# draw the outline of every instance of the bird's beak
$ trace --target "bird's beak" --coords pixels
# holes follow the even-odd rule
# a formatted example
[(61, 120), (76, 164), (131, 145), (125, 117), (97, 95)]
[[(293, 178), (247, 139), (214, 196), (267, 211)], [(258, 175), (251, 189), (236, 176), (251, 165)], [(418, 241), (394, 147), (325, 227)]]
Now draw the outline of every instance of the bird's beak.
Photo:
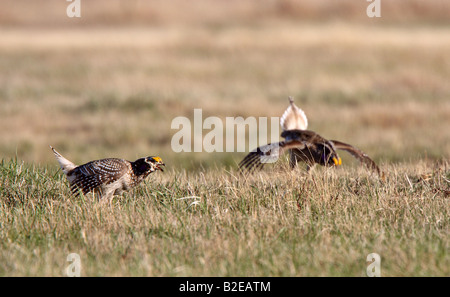
[(163, 172), (164, 172), (163, 168), (159, 167), (161, 166), (165, 166), (165, 164), (164, 163), (160, 163), (159, 165), (158, 163), (156, 168)]

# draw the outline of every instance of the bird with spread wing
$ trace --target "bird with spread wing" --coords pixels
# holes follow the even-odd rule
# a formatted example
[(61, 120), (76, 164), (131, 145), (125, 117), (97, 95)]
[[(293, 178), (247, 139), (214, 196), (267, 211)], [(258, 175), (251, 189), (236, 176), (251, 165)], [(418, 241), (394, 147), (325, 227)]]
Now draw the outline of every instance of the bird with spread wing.
[(240, 162), (239, 167), (244, 170), (251, 172), (256, 169), (262, 168), (266, 163), (274, 163), (287, 150), (290, 156), (290, 165), (292, 169), (300, 162), (306, 162), (308, 170), (316, 164), (324, 166), (338, 166), (343, 163), (336, 151), (341, 150), (346, 151), (373, 170), (381, 177), (381, 171), (374, 161), (366, 154), (354, 146), (335, 140), (328, 140), (313, 131), (307, 130), (308, 122), (307, 118), (304, 112), (294, 104), (292, 97), (289, 97), (290, 104), (280, 119), (280, 123), (283, 131), (281, 135), (285, 140), (275, 143), (271, 143), (257, 148), (251, 152)]

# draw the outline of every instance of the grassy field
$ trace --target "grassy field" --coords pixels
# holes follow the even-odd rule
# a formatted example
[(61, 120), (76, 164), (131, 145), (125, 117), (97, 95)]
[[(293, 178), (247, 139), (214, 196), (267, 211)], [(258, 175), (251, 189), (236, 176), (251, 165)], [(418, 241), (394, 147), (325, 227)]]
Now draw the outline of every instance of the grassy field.
[[(266, 1), (257, 7), (250, 1), (200, 1), (192, 6), (170, 4), (166, 1), (132, 1), (133, 5), (124, 6), (115, 1), (82, 2), (82, 19), (67, 19), (64, 1), (6, 1), (0, 16), (0, 276), (65, 276), (68, 253), (79, 253), (84, 276), (366, 276), (366, 255), (377, 252), (381, 257), (382, 276), (449, 276), (450, 114), (450, 30), (448, 2), (438, 1), (383, 2), (382, 19), (370, 19), (365, 16), (366, 1), (342, 1), (342, 7), (331, 1)], [(308, 175), (303, 168), (286, 172), (286, 159), (246, 179), (237, 174), (237, 165), (245, 153), (173, 153), (170, 140), (177, 131), (170, 128), (174, 117), (184, 116), (192, 119), (194, 108), (201, 108), (205, 117), (279, 117), (287, 106), (290, 95), (309, 117), (309, 128), (328, 138), (341, 140), (361, 148), (378, 163), (387, 176), (382, 181), (343, 152), (344, 165), (335, 169), (316, 168)], [(122, 157), (130, 160), (149, 155), (159, 155), (167, 163), (167, 172), (154, 174), (134, 191), (115, 198), (111, 206), (97, 203), (90, 196), (74, 199), (48, 145), (78, 164), (105, 157)]]
[(374, 251), (381, 256), (382, 276), (448, 276), (450, 264), (448, 256), (449, 164), (438, 164), (431, 168), (425, 164), (386, 166), (387, 175), (385, 183), (361, 170), (316, 170), (308, 176), (302, 170), (286, 173), (278, 168), (275, 175), (260, 175), (247, 179), (239, 178), (236, 172), (214, 171), (181, 172), (171, 171), (153, 177), (134, 192), (115, 199), (111, 206), (97, 203), (90, 197), (83, 199), (71, 199), (65, 179), (55, 170), (32, 167), (15, 162), (1, 164), (1, 194), (3, 201), (0, 207), (0, 231), (2, 250), (0, 254), (0, 275), (29, 276), (41, 275), (64, 276), (68, 263), (65, 258), (71, 253), (78, 253), (81, 258), (83, 276), (342, 276), (366, 276), (366, 256)]

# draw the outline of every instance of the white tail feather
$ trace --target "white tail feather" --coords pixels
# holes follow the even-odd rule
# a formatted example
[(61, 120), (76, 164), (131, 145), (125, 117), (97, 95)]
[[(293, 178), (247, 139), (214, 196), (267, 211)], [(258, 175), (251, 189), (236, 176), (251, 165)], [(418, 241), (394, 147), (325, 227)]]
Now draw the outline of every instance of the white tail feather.
[(281, 126), (284, 131), (289, 130), (306, 130), (308, 125), (308, 121), (306, 116), (303, 110), (302, 110), (295, 105), (292, 97), (289, 97), (290, 104), (289, 106), (283, 114), (280, 120), (280, 122)]
[(77, 167), (75, 164), (65, 158), (59, 153), (51, 146), (50, 146), (62, 170), (66, 175), (72, 170)]

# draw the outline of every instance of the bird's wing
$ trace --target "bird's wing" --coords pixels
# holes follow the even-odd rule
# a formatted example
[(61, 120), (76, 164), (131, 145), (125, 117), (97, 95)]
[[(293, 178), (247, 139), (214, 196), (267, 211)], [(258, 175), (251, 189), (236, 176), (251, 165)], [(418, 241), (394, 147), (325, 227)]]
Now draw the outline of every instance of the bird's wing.
[(381, 176), (381, 172), (379, 168), (375, 162), (365, 153), (357, 148), (351, 145), (338, 141), (334, 140), (330, 140), (333, 144), (335, 148), (339, 150), (343, 150), (348, 152), (362, 163), (366, 164), (369, 168), (377, 172), (377, 174)]
[(101, 177), (93, 175), (89, 176), (79, 175), (81, 176), (78, 176), (73, 180), (71, 184), (70, 189), (73, 195), (76, 196), (79, 194), (79, 189), (84, 194), (88, 193), (102, 185), (102, 181), (101, 183), (100, 178)]
[(261, 146), (251, 152), (239, 163), (239, 167), (243, 170), (248, 170), (246, 171), (251, 172), (256, 169), (261, 168), (267, 163), (272, 163), (276, 162), (285, 150), (295, 148), (301, 149), (305, 148), (305, 143), (300, 141), (294, 140), (289, 141), (283, 141), (275, 143), (271, 143), (263, 146)]
[(78, 189), (82, 189), (83, 195), (102, 185), (106, 185), (120, 178), (124, 173), (127, 168), (127, 164), (125, 160), (119, 159), (109, 158), (111, 159), (105, 159), (93, 161), (86, 164), (80, 166), (75, 169), (73, 173), (75, 177), (71, 184), (71, 189), (74, 194), (78, 194)]

